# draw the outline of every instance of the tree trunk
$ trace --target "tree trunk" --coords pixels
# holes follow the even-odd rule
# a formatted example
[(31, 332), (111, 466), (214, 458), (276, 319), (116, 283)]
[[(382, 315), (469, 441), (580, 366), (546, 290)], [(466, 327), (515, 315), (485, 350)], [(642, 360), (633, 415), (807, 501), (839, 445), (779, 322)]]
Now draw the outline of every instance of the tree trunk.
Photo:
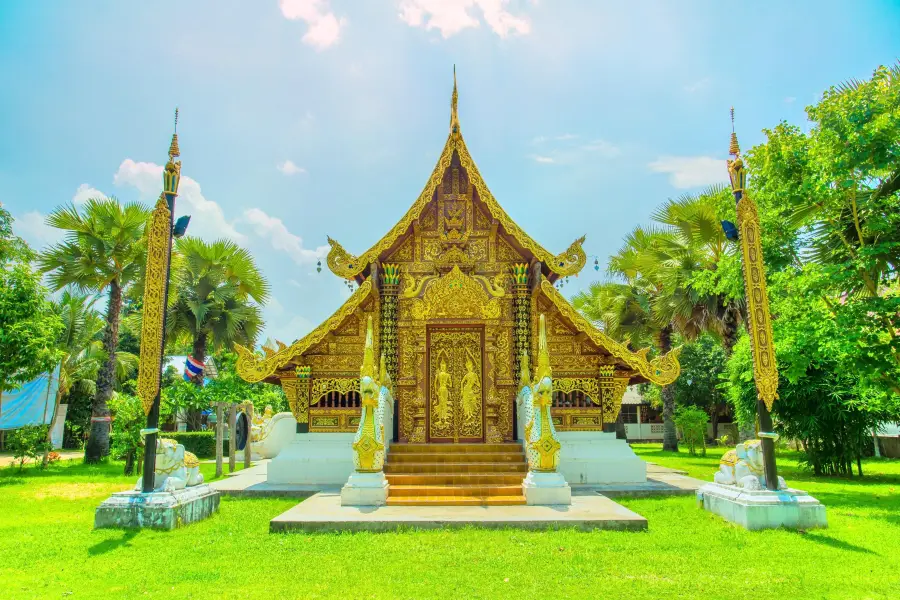
[[(663, 450), (667, 451), (678, 452), (678, 444), (676, 427), (674, 422), (675, 402), (675, 390), (672, 384), (662, 387), (661, 394), (663, 405), (664, 434), (663, 441)], [(671, 349), (673, 329), (671, 325), (668, 325), (660, 331), (659, 338), (659, 349), (662, 354), (668, 353)]]
[[(192, 357), (201, 363), (205, 363), (207, 348), (207, 333), (199, 333), (194, 340), (192, 350)], [(195, 408), (187, 409), (186, 417), (187, 421), (187, 429), (190, 431), (199, 431), (201, 427), (201, 409)], [(191, 377), (191, 382), (198, 387), (203, 387), (205, 370), (199, 374)]]
[(110, 412), (108, 408), (108, 402), (114, 392), (116, 371), (116, 352), (118, 344), (120, 317), (122, 305), (122, 290), (118, 281), (114, 279), (110, 284), (109, 291), (109, 304), (107, 309), (106, 324), (103, 337), (103, 346), (107, 356), (105, 363), (99, 368), (95, 396), (93, 401), (90, 434), (85, 450), (85, 463), (96, 463), (109, 454), (110, 434)]

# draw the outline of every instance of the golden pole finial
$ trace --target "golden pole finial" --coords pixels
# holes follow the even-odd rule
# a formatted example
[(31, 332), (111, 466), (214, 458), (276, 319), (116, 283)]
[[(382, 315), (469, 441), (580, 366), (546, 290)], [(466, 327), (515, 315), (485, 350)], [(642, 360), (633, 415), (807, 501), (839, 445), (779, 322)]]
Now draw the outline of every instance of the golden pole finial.
[(735, 132), (734, 125), (734, 107), (732, 106), (730, 110), (732, 129), (729, 152), (732, 155), (736, 157), (740, 154), (740, 150), (737, 137)]
[(180, 152), (178, 144), (177, 129), (178, 116), (179, 112), (177, 106), (175, 110), (174, 129), (172, 139), (169, 150), (169, 156), (170, 162), (176, 157), (180, 156)]
[(458, 106), (458, 92), (457, 88), (455, 64), (453, 65), (453, 90), (451, 98), (451, 118), (450, 127), (451, 133), (459, 133)]

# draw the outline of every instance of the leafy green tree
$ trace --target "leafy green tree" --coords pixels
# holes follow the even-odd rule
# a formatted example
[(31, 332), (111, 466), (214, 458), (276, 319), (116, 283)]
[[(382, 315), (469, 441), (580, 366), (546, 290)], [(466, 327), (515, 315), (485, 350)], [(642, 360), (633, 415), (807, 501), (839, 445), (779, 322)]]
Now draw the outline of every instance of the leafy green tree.
[[(753, 193), (763, 209), (764, 243), (773, 247), (766, 253), (790, 257), (790, 266), (803, 272), (814, 266), (818, 274), (816, 292), (841, 325), (840, 332), (854, 341), (855, 351), (846, 355), (848, 362), (842, 368), (855, 370), (864, 380), (894, 394), (900, 394), (900, 294), (897, 287), (900, 264), (900, 143), (900, 64), (889, 68), (879, 67), (868, 81), (852, 81), (827, 90), (819, 103), (806, 109), (812, 126), (807, 133), (785, 122), (766, 132), (768, 141), (755, 148), (747, 155)], [(781, 268), (777, 260), (770, 267)]]
[(696, 455), (698, 446), (700, 447), (702, 456), (706, 456), (706, 447), (705, 443), (706, 431), (706, 426), (709, 420), (709, 416), (706, 411), (694, 406), (681, 406), (676, 411), (674, 420), (676, 425), (682, 432), (682, 439), (688, 447), (690, 455)]
[(723, 346), (709, 334), (704, 334), (692, 343), (685, 344), (679, 357), (682, 373), (673, 385), (678, 406), (694, 406), (711, 414), (713, 438), (718, 438), (718, 416), (728, 401), (720, 387), (726, 370), (727, 360)]
[(0, 206), (0, 392), (13, 390), (43, 373), (52, 371), (61, 356), (55, 347), (55, 341), (62, 327), (61, 321), (54, 313), (52, 304), (47, 298), (46, 290), (40, 285), (40, 274), (33, 270), (30, 265), (33, 254), (26, 244), (13, 233), (11, 215)]
[(58, 290), (70, 285), (81, 291), (109, 294), (103, 338), (103, 349), (106, 357), (98, 372), (96, 389), (92, 407), (92, 418), (102, 419), (92, 423), (89, 439), (85, 449), (85, 461), (89, 463), (100, 461), (109, 451), (109, 424), (101, 420), (111, 415), (107, 404), (115, 390), (116, 360), (123, 296), (129, 286), (135, 283), (142, 271), (146, 252), (143, 233), (149, 213), (145, 206), (135, 203), (122, 205), (116, 199), (89, 199), (81, 209), (73, 205), (57, 208), (47, 218), (48, 225), (66, 231), (64, 240), (45, 251), (39, 258), (40, 269), (47, 273), (52, 288)]
[[(111, 455), (116, 458), (124, 460), (124, 475), (130, 475), (134, 473), (136, 464), (139, 474), (143, 463), (144, 445), (144, 440), (140, 433), (146, 424), (146, 417), (141, 399), (136, 396), (125, 393), (115, 393), (109, 402), (109, 406), (115, 417), (115, 424), (111, 437)], [(160, 423), (167, 421), (172, 416), (172, 407), (165, 399), (161, 397), (160, 408)]]
[[(177, 240), (175, 248), (179, 256), (178, 265), (173, 274), (174, 296), (167, 319), (168, 338), (175, 344), (188, 340), (191, 344), (191, 355), (198, 361), (205, 362), (209, 351), (230, 347), (235, 342), (252, 346), (263, 323), (259, 305), (264, 304), (269, 296), (269, 285), (256, 266), (251, 254), (227, 239), (208, 243), (198, 238), (187, 237)], [(195, 430), (199, 427), (199, 411), (191, 410), (188, 427)], [(201, 374), (192, 381), (200, 387), (204, 378)]]
[[(787, 438), (801, 441), (805, 461), (817, 475), (850, 475), (856, 462), (858, 474), (862, 474), (861, 459), (871, 442), (871, 430), (879, 423), (900, 418), (900, 396), (867, 384), (852, 367), (852, 357), (857, 351), (855, 339), (847, 334), (820, 292), (832, 283), (826, 269), (809, 265), (803, 271), (789, 269), (770, 276), (770, 300), (772, 311), (779, 316), (773, 323), (779, 374), (779, 398), (774, 402), (772, 414), (776, 431)], [(755, 415), (756, 391), (753, 379), (752, 360), (749, 337), (745, 335), (739, 342), (727, 367), (729, 397), (742, 419), (746, 420)]]

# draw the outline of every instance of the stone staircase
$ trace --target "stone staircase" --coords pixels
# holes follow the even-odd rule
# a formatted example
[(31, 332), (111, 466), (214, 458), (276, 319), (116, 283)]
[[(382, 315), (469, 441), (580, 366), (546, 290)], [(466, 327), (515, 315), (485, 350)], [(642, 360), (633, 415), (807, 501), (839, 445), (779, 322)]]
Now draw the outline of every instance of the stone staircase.
[(522, 505), (526, 503), (521, 485), (527, 473), (527, 463), (521, 444), (511, 442), (495, 444), (467, 443), (457, 444), (423, 444), (395, 443), (390, 445), (384, 468), (389, 485), (387, 505)]

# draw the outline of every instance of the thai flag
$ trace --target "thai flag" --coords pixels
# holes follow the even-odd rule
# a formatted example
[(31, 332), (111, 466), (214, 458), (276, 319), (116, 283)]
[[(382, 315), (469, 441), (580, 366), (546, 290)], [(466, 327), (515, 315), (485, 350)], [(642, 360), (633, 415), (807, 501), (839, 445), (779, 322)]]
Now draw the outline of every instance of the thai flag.
[(185, 365), (184, 376), (184, 380), (189, 381), (193, 378), (203, 373), (204, 367), (204, 363), (198, 361), (191, 356), (188, 356)]

